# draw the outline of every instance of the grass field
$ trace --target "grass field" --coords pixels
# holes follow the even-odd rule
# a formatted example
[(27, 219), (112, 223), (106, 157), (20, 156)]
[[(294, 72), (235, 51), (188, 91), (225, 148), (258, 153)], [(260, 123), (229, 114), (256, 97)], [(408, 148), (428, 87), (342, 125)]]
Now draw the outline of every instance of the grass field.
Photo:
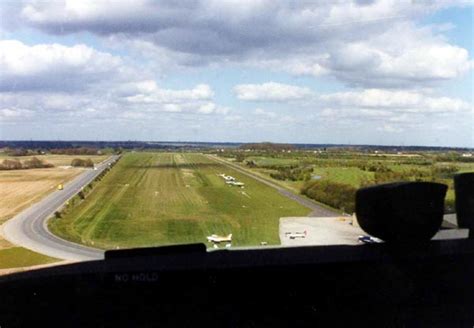
[[(254, 173), (264, 177), (298, 194), (308, 181), (297, 174), (292, 176), (285, 167), (291, 164), (302, 169), (312, 166), (312, 177), (319, 176), (318, 180), (312, 180), (308, 183), (314, 183), (319, 180), (328, 182), (345, 184), (357, 188), (376, 183), (376, 177), (380, 183), (392, 181), (406, 180), (413, 181), (417, 180), (434, 181), (446, 184), (449, 188), (446, 197), (446, 210), (449, 212), (454, 210), (454, 200), (455, 196), (451, 171), (447, 176), (442, 174), (443, 169), (455, 167), (458, 172), (474, 172), (474, 163), (459, 161), (446, 161), (440, 153), (402, 154), (372, 154), (352, 152), (325, 152), (316, 154), (308, 152), (294, 152), (290, 154), (272, 151), (267, 154), (260, 154), (244, 153), (245, 160), (238, 163), (242, 168), (250, 170)], [(390, 170), (381, 171), (377, 174), (369, 169), (364, 170), (363, 167), (384, 167)], [(282, 176), (281, 171), (287, 176), (285, 181), (274, 177)], [(243, 152), (234, 151), (234, 159)], [(245, 164), (253, 160), (254, 165)], [(225, 153), (228, 159), (230, 153)]]
[(246, 160), (253, 161), (259, 166), (281, 166), (288, 165), (296, 164), (300, 163), (298, 159), (284, 158), (277, 158), (258, 156), (251, 156), (246, 158), (248, 159)]
[(373, 178), (374, 173), (370, 172), (364, 171), (356, 167), (315, 167), (313, 170), (313, 174), (321, 177), (321, 179), (330, 180), (328, 181), (343, 183), (348, 184), (357, 188), (359, 187), (364, 178), (369, 179)]
[[(286, 216), (303, 216), (309, 214), (310, 210), (280, 195), (276, 190), (210, 159), (201, 154), (189, 153), (128, 153), (96, 187), (90, 196), (59, 219), (51, 219), (50, 229), (63, 238), (93, 246), (107, 249), (119, 247), (134, 247), (182, 243), (205, 242), (208, 235), (233, 233), (233, 246), (256, 245), (263, 241), (273, 244), (279, 244), (278, 230), (279, 218)], [(231, 187), (225, 184), (219, 173), (230, 175), (245, 183), (245, 188)]]
[(42, 264), (51, 263), (58, 261), (58, 259), (53, 258), (40, 254), (36, 253), (24, 248), (20, 247), (13, 247), (6, 249), (0, 250), (0, 269), (1, 269), (30, 266)]

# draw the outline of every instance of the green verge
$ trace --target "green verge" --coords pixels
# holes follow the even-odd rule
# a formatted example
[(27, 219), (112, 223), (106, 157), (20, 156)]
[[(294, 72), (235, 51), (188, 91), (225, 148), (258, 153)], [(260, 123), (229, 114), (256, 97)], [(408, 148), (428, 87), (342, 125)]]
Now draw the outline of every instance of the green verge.
[(19, 247), (13, 247), (6, 249), (0, 250), (0, 269), (23, 267), (43, 264), (52, 263), (59, 261), (59, 259), (54, 258), (43, 255), (29, 250), (25, 248)]
[[(49, 227), (52, 232), (63, 238), (91, 246), (107, 249), (119, 247), (139, 247), (183, 243), (206, 242), (206, 236), (213, 234), (224, 234), (233, 233), (233, 246), (246, 246), (259, 245), (263, 240), (269, 244), (279, 244), (279, 218), (289, 216), (304, 216), (310, 213), (309, 209), (281, 195), (274, 189), (232, 169), (211, 160), (201, 154), (191, 153), (143, 153), (126, 153), (115, 167), (98, 183), (86, 198), (65, 212), (61, 218), (54, 218), (49, 221)], [(221, 173), (234, 176), (237, 180), (245, 183), (245, 188), (230, 187), (217, 175)]]

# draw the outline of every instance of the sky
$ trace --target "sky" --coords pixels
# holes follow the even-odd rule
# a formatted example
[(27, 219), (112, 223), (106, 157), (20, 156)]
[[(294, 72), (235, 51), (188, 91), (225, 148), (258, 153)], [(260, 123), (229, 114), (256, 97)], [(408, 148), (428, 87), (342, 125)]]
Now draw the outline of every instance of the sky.
[(61, 0), (55, 1), (5, 0), (0, 3), (0, 140), (109, 140), (259, 142), (407, 145), (474, 147), (473, 57), (474, 1), (388, 0), (337, 0), (329, 1), (253, 0), (161, 1), (139, 0)]

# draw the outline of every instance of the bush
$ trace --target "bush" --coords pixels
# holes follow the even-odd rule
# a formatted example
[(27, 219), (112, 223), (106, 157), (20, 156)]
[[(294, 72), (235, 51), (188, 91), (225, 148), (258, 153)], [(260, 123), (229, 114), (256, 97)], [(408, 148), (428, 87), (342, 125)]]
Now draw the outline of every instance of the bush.
[(46, 168), (53, 167), (53, 165), (45, 162), (41, 160), (36, 157), (34, 157), (30, 159), (25, 161), (23, 165), (25, 169), (26, 168)]
[(435, 177), (442, 179), (452, 179), (455, 173), (459, 172), (459, 167), (458, 167), (454, 165), (449, 165), (445, 166), (436, 166), (432, 167), (432, 175)]
[(6, 153), (10, 156), (25, 156), (29, 155), (29, 154), (28, 150), (22, 149), (14, 149), (12, 150), (8, 150)]
[(13, 170), (22, 169), (23, 167), (22, 163), (18, 160), (12, 160), (6, 159), (2, 162), (1, 167), (1, 169), (4, 170)]
[(355, 194), (357, 189), (349, 185), (340, 183), (325, 181), (316, 181), (307, 183), (302, 187), (301, 193), (312, 199), (342, 210), (350, 213), (355, 211)]
[(86, 159), (86, 160), (78, 158), (72, 159), (71, 166), (76, 167), (94, 167), (94, 164), (92, 160), (90, 159)]
[(0, 170), (17, 170), (22, 169), (43, 168), (48, 168), (53, 167), (53, 165), (45, 162), (35, 157), (34, 157), (30, 159), (23, 162), (23, 163), (18, 160), (14, 159), (15, 160), (5, 159), (0, 166)]
[(236, 157), (235, 155), (235, 161), (238, 162), (243, 162), (245, 159), (245, 155), (240, 153), (237, 153)]
[(246, 160), (246, 165), (251, 168), (253, 168), (257, 167), (257, 163), (256, 165), (255, 161), (251, 160), (247, 161)]
[(313, 169), (312, 167), (298, 167), (294, 168), (291, 166), (287, 166), (289, 167), (278, 167), (278, 171), (270, 174), (271, 177), (278, 180), (285, 180), (296, 181), (301, 180), (306, 181), (310, 180)]

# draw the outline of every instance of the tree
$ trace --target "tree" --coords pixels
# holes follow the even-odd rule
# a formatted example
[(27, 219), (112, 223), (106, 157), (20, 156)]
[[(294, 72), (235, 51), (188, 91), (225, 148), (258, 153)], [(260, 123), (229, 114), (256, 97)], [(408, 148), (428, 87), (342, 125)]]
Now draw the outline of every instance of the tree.
[(1, 165), (2, 169), (7, 170), (11, 170), (22, 169), (23, 167), (22, 163), (18, 160), (15, 160), (5, 159)]
[(76, 167), (94, 167), (94, 164), (92, 160), (90, 159), (86, 159), (86, 160), (78, 158), (72, 159), (71, 166)]
[(243, 162), (245, 158), (244, 154), (240, 153), (237, 153), (236, 158), (235, 157), (236, 162)]
[(36, 157), (34, 157), (30, 159), (25, 161), (24, 163), (24, 167), (29, 168), (44, 168), (53, 167), (53, 165), (45, 162), (41, 160)]

